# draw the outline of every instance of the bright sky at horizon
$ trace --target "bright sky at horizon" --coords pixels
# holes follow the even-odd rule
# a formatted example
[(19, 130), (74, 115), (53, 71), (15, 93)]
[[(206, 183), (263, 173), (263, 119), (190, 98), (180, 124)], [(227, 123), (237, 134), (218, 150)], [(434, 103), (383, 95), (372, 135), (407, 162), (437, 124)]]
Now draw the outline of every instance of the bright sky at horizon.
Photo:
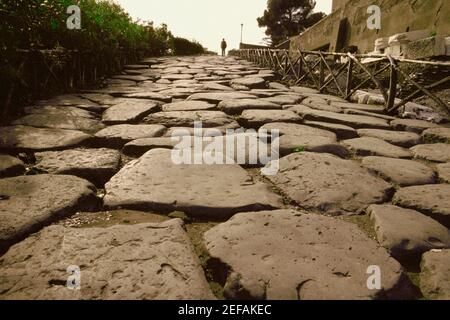
[[(267, 0), (115, 0), (135, 19), (153, 21), (157, 26), (165, 22), (173, 34), (192, 40), (196, 40), (212, 51), (220, 52), (220, 42), (224, 37), (228, 43), (228, 49), (238, 48), (240, 40), (241, 24), (244, 23), (243, 36), (243, 43), (262, 44), (265, 36), (265, 28), (259, 28), (256, 19), (262, 15), (267, 6)], [(315, 11), (330, 13), (332, 0), (316, 0), (317, 4)]]

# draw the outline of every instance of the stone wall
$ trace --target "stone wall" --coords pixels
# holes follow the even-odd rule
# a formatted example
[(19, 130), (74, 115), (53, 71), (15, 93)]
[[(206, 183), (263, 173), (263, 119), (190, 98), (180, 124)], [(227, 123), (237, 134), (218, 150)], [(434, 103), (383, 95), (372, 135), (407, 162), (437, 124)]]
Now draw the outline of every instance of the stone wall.
[[(308, 50), (326, 49), (330, 51), (341, 51), (345, 47), (353, 45), (357, 46), (360, 53), (368, 53), (373, 51), (376, 38), (388, 37), (394, 34), (418, 30), (428, 30), (430, 36), (435, 35), (446, 36), (450, 35), (450, 0), (334, 0), (333, 5), (333, 12), (321, 21), (298, 36), (291, 38), (291, 50), (301, 49)], [(373, 3), (381, 7), (381, 30), (371, 30), (367, 28), (367, 20), (369, 16), (367, 9)]]

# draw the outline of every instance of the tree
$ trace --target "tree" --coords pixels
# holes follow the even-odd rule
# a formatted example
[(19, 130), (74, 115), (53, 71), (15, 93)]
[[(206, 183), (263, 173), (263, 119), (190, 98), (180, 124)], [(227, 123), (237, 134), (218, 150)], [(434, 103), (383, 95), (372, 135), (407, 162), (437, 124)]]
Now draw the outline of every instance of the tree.
[(288, 39), (292, 36), (297, 35), (323, 18), (325, 14), (321, 12), (314, 13), (313, 10), (316, 4), (315, 0), (268, 0), (267, 4), (267, 8), (264, 12), (263, 16), (257, 19), (259, 27), (266, 27), (266, 35), (270, 37), (271, 43), (272, 45), (276, 45)]

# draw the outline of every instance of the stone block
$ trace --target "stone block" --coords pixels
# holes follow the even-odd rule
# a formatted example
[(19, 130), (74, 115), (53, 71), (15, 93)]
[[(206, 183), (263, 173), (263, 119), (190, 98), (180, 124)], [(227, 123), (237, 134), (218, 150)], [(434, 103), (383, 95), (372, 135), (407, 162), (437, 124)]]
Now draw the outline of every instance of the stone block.
[(435, 37), (431, 37), (411, 42), (405, 47), (404, 54), (405, 58), (412, 59), (421, 59), (430, 57), (441, 56), (446, 55), (446, 41), (444, 37), (437, 36)]

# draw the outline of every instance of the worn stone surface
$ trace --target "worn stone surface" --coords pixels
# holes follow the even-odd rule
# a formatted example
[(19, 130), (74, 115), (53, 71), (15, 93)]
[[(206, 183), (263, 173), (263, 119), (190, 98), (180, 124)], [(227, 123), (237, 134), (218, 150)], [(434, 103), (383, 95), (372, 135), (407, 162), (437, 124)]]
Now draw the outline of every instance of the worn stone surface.
[[(51, 226), (34, 235), (12, 248), (0, 261), (0, 298), (4, 299), (75, 300), (145, 300), (214, 299), (202, 269), (179, 219), (175, 219), (160, 223), (150, 223), (127, 226), (121, 225), (108, 228), (88, 228), (80, 229)], [(81, 267), (81, 290), (68, 290), (65, 284), (68, 276), (66, 269), (73, 264)]]
[(161, 137), (159, 138), (144, 138), (131, 141), (126, 144), (125, 145), (122, 150), (124, 154), (135, 156), (140, 156), (152, 149), (161, 148), (171, 149), (175, 147), (179, 142), (175, 139), (175, 140), (170, 137)]
[(450, 128), (430, 128), (432, 129), (428, 129), (423, 132), (422, 136), (425, 141), (433, 142), (437, 142), (450, 143)]
[(436, 128), (440, 127), (436, 124), (422, 120), (408, 119), (396, 119), (398, 120), (391, 121), (390, 125), (396, 130), (402, 130), (406, 131), (413, 132), (420, 134), (425, 130), (431, 128)]
[(159, 106), (157, 103), (143, 100), (139, 102), (124, 102), (113, 106), (109, 108), (104, 112), (102, 117), (102, 121), (107, 124), (115, 124), (132, 123), (137, 121), (143, 118), (147, 115), (158, 110)]
[(327, 137), (334, 140), (334, 143), (337, 138), (335, 133), (325, 130), (300, 124), (279, 122), (275, 122), (266, 124), (261, 127), (260, 130), (278, 130), (280, 135), (304, 136), (318, 136)]
[(224, 100), (239, 99), (249, 99), (256, 98), (256, 96), (250, 94), (235, 92), (215, 92), (213, 93), (197, 93), (192, 95), (188, 97), (188, 100), (200, 100), (215, 103), (219, 103)]
[(160, 93), (154, 92), (144, 91), (146, 92), (139, 92), (127, 94), (124, 95), (125, 98), (140, 99), (145, 99), (156, 100), (168, 103), (169, 102), (171, 102), (172, 98), (168, 96), (166, 96)]
[(194, 127), (194, 122), (201, 122), (203, 128), (212, 127), (229, 126), (234, 127), (238, 126), (236, 122), (231, 118), (224, 113), (220, 111), (176, 111), (172, 112), (160, 112), (152, 114), (144, 119), (145, 122), (151, 124), (161, 124), (167, 127)]
[(382, 156), (394, 158), (411, 158), (412, 156), (409, 150), (393, 145), (383, 140), (377, 138), (367, 137), (362, 137), (343, 141), (343, 144), (353, 151), (356, 155), (363, 156), (369, 156), (373, 155), (378, 156)]
[(102, 149), (76, 149), (60, 151), (52, 151), (35, 153), (36, 163), (34, 167), (45, 172), (53, 174), (58, 174), (73, 175), (90, 181), (96, 185), (101, 186), (105, 183), (119, 170), (120, 160), (121, 159), (120, 152), (110, 149), (100, 148)]
[(38, 230), (43, 226), (53, 221), (81, 210), (89, 211), (96, 208), (97, 204), (95, 193), (95, 187), (87, 181), (74, 176), (58, 175), (35, 175), (33, 176), (25, 176), (0, 179), (0, 219), (2, 222), (0, 225), (0, 251), (6, 249), (14, 243), (22, 239), (26, 236)]
[(277, 96), (262, 98), (262, 100), (280, 105), (284, 106), (285, 105), (293, 105), (299, 103), (303, 100), (304, 97), (299, 95), (277, 95)]
[(450, 163), (442, 163), (444, 164), (439, 164), (436, 166), (439, 178), (445, 182), (450, 183)]
[(362, 137), (368, 137), (377, 138), (383, 140), (387, 142), (401, 147), (408, 148), (421, 143), (421, 137), (417, 134), (412, 132), (392, 131), (388, 130), (372, 129), (360, 129), (356, 132)]
[(54, 129), (46, 128), (38, 128), (27, 126), (8, 126), (6, 127), (0, 127), (0, 149), (3, 149), (15, 151), (33, 151), (56, 150), (85, 145), (87, 145), (92, 138), (92, 136), (83, 132), (75, 130)]
[(338, 144), (334, 138), (324, 136), (316, 135), (283, 135), (275, 140), (279, 145), (279, 152), (282, 157), (291, 153), (307, 151), (321, 153), (328, 153), (333, 154), (342, 158), (348, 157), (349, 153), (342, 145)]
[(301, 118), (293, 112), (288, 110), (245, 110), (239, 118), (239, 122), (246, 127), (254, 128), (258, 128), (265, 124), (273, 122), (301, 122)]
[(218, 108), (224, 112), (228, 114), (241, 114), (244, 110), (255, 109), (265, 110), (269, 109), (281, 109), (281, 105), (259, 99), (234, 99), (232, 100), (225, 100), (219, 103)]
[(143, 124), (137, 125), (116, 125), (108, 127), (102, 130), (95, 135), (101, 141), (99, 142), (102, 146), (109, 147), (121, 147), (128, 142), (134, 140), (142, 138), (146, 138), (157, 137), (162, 136), (166, 130), (166, 127), (157, 124), (153, 125), (147, 125)]
[(415, 158), (422, 159), (435, 162), (450, 162), (450, 144), (438, 143), (434, 144), (428, 144), (418, 145), (410, 149), (412, 152)]
[(380, 174), (384, 178), (391, 182), (400, 186), (406, 186), (430, 184), (435, 183), (435, 173), (431, 168), (417, 161), (374, 156), (364, 157), (362, 161), (363, 166)]
[(243, 77), (245, 78), (240, 78), (234, 79), (229, 83), (232, 85), (244, 86), (250, 88), (264, 88), (265, 86), (265, 81), (263, 78), (255, 77)]
[(23, 162), (19, 159), (15, 157), (8, 155), (4, 154), (0, 154), (0, 178), (6, 177), (10, 177), (20, 175), (25, 171), (25, 167)]
[(162, 111), (166, 112), (183, 111), (187, 111), (208, 110), (212, 110), (216, 108), (216, 105), (202, 101), (179, 101), (181, 102), (176, 102), (168, 104), (166, 104), (162, 106)]
[(359, 104), (356, 103), (342, 102), (333, 101), (329, 103), (331, 104), (329, 105), (343, 109), (351, 109), (370, 112), (374, 113), (378, 113), (380, 114), (384, 112), (384, 106), (382, 105)]
[(280, 159), (280, 170), (276, 175), (267, 177), (288, 196), (304, 208), (312, 209), (331, 214), (346, 214), (350, 215), (360, 213), (370, 204), (381, 203), (387, 200), (391, 187), (388, 183), (374, 176), (354, 162), (349, 160), (344, 160), (332, 155), (306, 152), (301, 152), (284, 157)]
[(379, 243), (384, 247), (387, 248), (392, 256), (400, 260), (415, 258), (420, 258), (421, 254), (432, 249), (446, 248), (450, 247), (450, 231), (445, 227), (436, 221), (414, 210), (406, 209), (391, 205), (371, 205), (368, 209)]
[[(371, 239), (366, 236), (354, 225), (335, 218), (287, 210), (280, 210), (255, 213), (242, 213), (235, 216), (227, 222), (218, 225), (205, 233), (204, 242), (210, 256), (221, 264), (226, 271), (225, 296), (230, 299), (304, 300), (349, 299), (406, 298), (411, 294), (407, 282), (405, 282), (401, 266)], [(382, 290), (369, 290), (367, 286), (367, 265), (379, 265), (383, 271)]]
[(164, 149), (152, 149), (139, 159), (128, 164), (106, 184), (106, 195), (103, 201), (107, 207), (139, 208), (160, 211), (181, 211), (191, 214), (204, 217), (213, 217), (228, 216), (240, 211), (260, 210), (280, 207), (279, 199), (268, 187), (259, 182), (255, 182), (239, 165), (203, 165), (175, 164), (171, 157), (171, 151)]
[(350, 139), (355, 138), (358, 136), (357, 131), (353, 128), (345, 125), (339, 124), (322, 122), (310, 121), (303, 121), (304, 124), (310, 126), (326, 130), (328, 130), (335, 133), (339, 139)]
[(396, 192), (393, 199), (393, 203), (403, 207), (413, 209), (421, 212), (433, 218), (449, 228), (450, 226), (450, 203), (448, 200), (450, 197), (450, 184), (438, 184), (432, 185), (414, 186), (402, 188)]
[(433, 250), (424, 254), (422, 258), (420, 280), (420, 288), (425, 298), (435, 300), (450, 300), (450, 249), (445, 250)]

